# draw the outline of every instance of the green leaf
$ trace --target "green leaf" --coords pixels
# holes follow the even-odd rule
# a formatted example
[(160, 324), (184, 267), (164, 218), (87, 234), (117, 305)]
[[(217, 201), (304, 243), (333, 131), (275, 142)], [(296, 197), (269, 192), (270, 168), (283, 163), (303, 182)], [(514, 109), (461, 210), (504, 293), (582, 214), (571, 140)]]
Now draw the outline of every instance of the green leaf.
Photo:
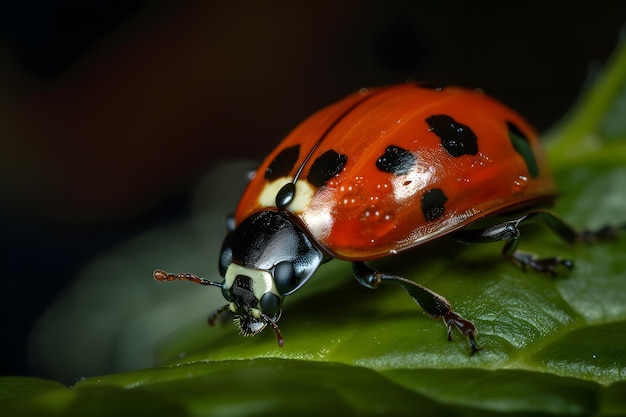
[(79, 389), (51, 389), (17, 399), (9, 400), (0, 402), (0, 413), (4, 416), (27, 416), (31, 417), (44, 416), (100, 416), (104, 417), (115, 415), (144, 416), (187, 416), (187, 411), (182, 403), (163, 396), (156, 392), (137, 389), (131, 390), (113, 386), (104, 386), (94, 387), (86, 386)]
[[(444, 324), (425, 315), (400, 288), (384, 287), (372, 292), (353, 281), (350, 265), (336, 260), (325, 265), (305, 287), (286, 299), (281, 326), (286, 346), (279, 348), (270, 329), (253, 338), (242, 338), (229, 321), (209, 329), (202, 318), (221, 305), (219, 290), (180, 283), (152, 284), (157, 302), (132, 309), (141, 299), (122, 270), (130, 268), (116, 252), (104, 257), (114, 263), (97, 263), (87, 270), (83, 282), (74, 289), (76, 297), (60, 305), (74, 317), (102, 317), (90, 297), (98, 300), (111, 286), (124, 289), (112, 297), (125, 308), (109, 305), (101, 312), (126, 325), (119, 340), (154, 340), (149, 344), (120, 344), (113, 350), (119, 354), (135, 350), (135, 359), (157, 348), (160, 366), (84, 379), (68, 389), (46, 380), (12, 378), (0, 380), (0, 415), (115, 415), (122, 412), (155, 415), (454, 415), (485, 416), (539, 415), (562, 416), (625, 416), (626, 410), (626, 238), (586, 245), (567, 246), (545, 228), (530, 226), (523, 228), (522, 248), (546, 256), (557, 255), (575, 260), (576, 268), (555, 278), (520, 271), (500, 258), (501, 243), (466, 246), (445, 238), (403, 254), (375, 262), (375, 266), (416, 281), (445, 296), (460, 314), (474, 322), (479, 329), (478, 342), (484, 349), (471, 357), (466, 341), (458, 332), (448, 341)], [(622, 45), (567, 118), (548, 134), (550, 159), (562, 194), (553, 210), (570, 223), (585, 228), (626, 224), (626, 128), (623, 117), (626, 100), (626, 44)], [(189, 236), (204, 222), (196, 222), (137, 240), (125, 253), (149, 252), (142, 255), (154, 262), (155, 252), (190, 262), (189, 270), (206, 255)], [(215, 207), (215, 195), (228, 195), (214, 190), (202, 194), (214, 218), (224, 211)], [(134, 267), (141, 279), (149, 280), (149, 270)], [(78, 299), (88, 308), (79, 312), (71, 309)], [(98, 339), (98, 347), (113, 340), (109, 333)], [(124, 286), (111, 285), (116, 276), (123, 276)], [(53, 313), (42, 327), (53, 330)], [(173, 296), (179, 287), (191, 291), (183, 296)], [(59, 352), (72, 352), (72, 346), (59, 346)], [(106, 276), (108, 287), (97, 278)]]
[(603, 151), (609, 145), (621, 151), (613, 156), (617, 162), (623, 162), (624, 151), (626, 134), (626, 119), (623, 115), (626, 108), (626, 51), (623, 40), (610, 58), (602, 73), (598, 74), (581, 98), (572, 108), (566, 118), (551, 131), (545, 135), (545, 139), (550, 145), (551, 157), (550, 161), (553, 169), (567, 168), (573, 164), (584, 163), (590, 154), (594, 154), (601, 151), (604, 158), (613, 159), (611, 154)]
[(28, 398), (41, 392), (58, 389), (65, 389), (64, 385), (58, 382), (36, 378), (24, 377), (0, 377), (0, 401), (23, 398), (24, 397)]
[[(160, 393), (165, 397), (186, 398), (186, 402), (191, 405), (191, 415), (201, 415), (209, 411), (226, 415), (299, 415), (303, 413), (309, 415), (318, 415), (323, 412), (341, 415), (355, 413), (368, 415), (383, 412), (395, 415), (409, 415), (418, 403), (420, 410), (429, 413), (448, 409), (441, 404), (413, 391), (394, 384), (382, 375), (370, 369), (327, 362), (274, 359), (257, 359), (250, 361), (241, 360), (191, 364), (139, 372), (131, 383), (149, 387), (150, 391)], [(85, 381), (82, 386), (101, 386), (110, 382), (102, 379), (98, 381)], [(118, 385), (120, 380), (112, 375), (110, 383)], [(384, 396), (379, 395), (381, 388), (385, 389)], [(316, 381), (316, 387), (311, 386), (312, 381)]]

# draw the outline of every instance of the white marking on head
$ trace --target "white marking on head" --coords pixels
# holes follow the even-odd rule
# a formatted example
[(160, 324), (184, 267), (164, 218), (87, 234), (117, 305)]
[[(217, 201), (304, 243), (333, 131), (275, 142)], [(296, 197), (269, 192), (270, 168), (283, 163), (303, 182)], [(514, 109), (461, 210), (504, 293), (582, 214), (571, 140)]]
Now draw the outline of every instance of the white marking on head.
[[(306, 180), (298, 179), (295, 184), (296, 188), (294, 198), (287, 207), (291, 211), (297, 214), (302, 213), (309, 205), (315, 193), (315, 189)], [(276, 207), (276, 196), (283, 186), (293, 181), (292, 176), (285, 176), (268, 183), (260, 193), (258, 201), (261, 207)]]
[(282, 297), (276, 288), (272, 275), (267, 271), (244, 267), (234, 263), (231, 263), (228, 267), (225, 276), (225, 284), (227, 289), (231, 289), (237, 276), (242, 275), (250, 278), (252, 282), (252, 291), (256, 299), (260, 301), (264, 294), (270, 292), (280, 297)]

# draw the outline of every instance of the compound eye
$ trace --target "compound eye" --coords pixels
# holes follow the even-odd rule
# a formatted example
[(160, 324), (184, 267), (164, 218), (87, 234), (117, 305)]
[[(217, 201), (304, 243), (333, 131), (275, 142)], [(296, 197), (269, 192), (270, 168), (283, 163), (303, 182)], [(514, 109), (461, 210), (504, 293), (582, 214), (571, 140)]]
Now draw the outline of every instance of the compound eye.
[(294, 268), (292, 263), (288, 261), (284, 261), (279, 263), (275, 267), (273, 276), (276, 287), (280, 294), (286, 295), (295, 288), (296, 288), (298, 284), (297, 279)]
[(220, 255), (219, 260), (219, 271), (222, 277), (224, 277), (229, 266), (232, 262), (233, 257), (232, 254), (232, 249), (229, 247), (224, 247)]
[(279, 312), (281, 305), (281, 299), (277, 295), (268, 292), (261, 297), (260, 304), (261, 309), (265, 314), (272, 315)]

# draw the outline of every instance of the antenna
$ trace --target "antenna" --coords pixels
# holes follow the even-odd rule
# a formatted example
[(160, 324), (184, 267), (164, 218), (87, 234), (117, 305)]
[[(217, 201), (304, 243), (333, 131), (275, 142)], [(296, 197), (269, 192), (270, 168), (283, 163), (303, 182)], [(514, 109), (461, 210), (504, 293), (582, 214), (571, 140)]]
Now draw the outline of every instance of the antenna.
[(155, 280), (160, 281), (164, 281), (185, 280), (193, 282), (197, 284), (203, 285), (216, 286), (221, 288), (223, 284), (216, 282), (212, 281), (202, 278), (190, 273), (185, 273), (171, 274), (166, 272), (158, 269), (153, 272), (153, 276)]

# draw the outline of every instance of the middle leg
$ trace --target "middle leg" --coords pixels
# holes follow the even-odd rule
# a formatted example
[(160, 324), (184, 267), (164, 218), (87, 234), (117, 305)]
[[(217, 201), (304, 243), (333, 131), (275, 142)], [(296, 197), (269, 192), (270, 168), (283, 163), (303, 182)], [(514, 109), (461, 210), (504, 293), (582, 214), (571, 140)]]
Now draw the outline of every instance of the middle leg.
[(477, 329), (471, 321), (465, 319), (453, 310), (451, 305), (445, 298), (430, 290), (408, 279), (380, 272), (367, 266), (364, 262), (353, 262), (353, 267), (354, 275), (358, 282), (368, 288), (373, 289), (378, 288), (380, 284), (385, 284), (389, 283), (401, 286), (411, 297), (414, 301), (418, 304), (433, 318), (442, 318), (447, 327), (448, 339), (452, 340), (452, 327), (458, 329), (467, 339), (470, 346), (471, 352), (473, 354), (481, 349), (476, 342)]

